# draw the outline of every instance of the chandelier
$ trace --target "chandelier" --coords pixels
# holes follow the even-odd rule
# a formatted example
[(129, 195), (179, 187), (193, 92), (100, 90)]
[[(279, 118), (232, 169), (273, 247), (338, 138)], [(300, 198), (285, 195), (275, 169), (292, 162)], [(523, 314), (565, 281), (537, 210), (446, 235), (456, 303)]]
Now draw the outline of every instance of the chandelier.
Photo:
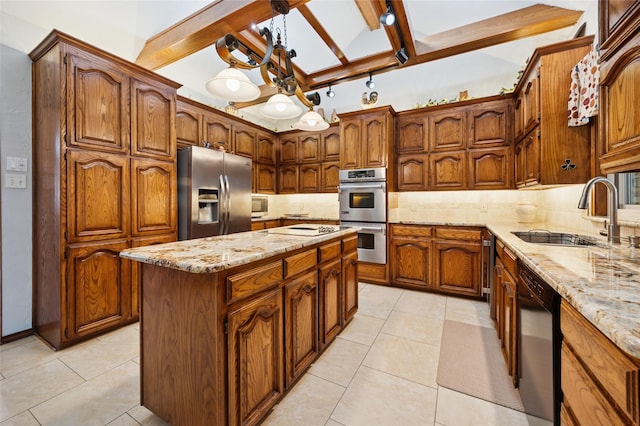
[[(271, 119), (290, 119), (299, 116), (302, 109), (291, 100), (290, 96), (294, 96), (309, 109), (292, 127), (303, 130), (324, 130), (330, 126), (313, 108), (320, 104), (320, 96), (317, 92), (306, 96), (295, 77), (291, 60), (296, 54), (295, 50), (287, 48), (286, 16), (290, 10), (287, 0), (271, 0), (272, 14), (270, 27), (259, 30), (260, 36), (265, 38), (265, 53), (261, 56), (231, 34), (227, 34), (216, 42), (216, 50), (221, 59), (230, 65), (206, 83), (206, 88), (212, 95), (230, 102), (247, 102), (257, 99), (261, 94), (260, 88), (250, 81), (240, 70), (258, 68), (266, 85), (276, 88), (277, 92), (260, 109), (260, 114)], [(283, 16), (284, 44), (280, 30), (276, 29), (276, 40), (273, 39), (273, 25), (276, 11)], [(231, 52), (237, 51), (247, 56), (247, 62), (238, 60)]]

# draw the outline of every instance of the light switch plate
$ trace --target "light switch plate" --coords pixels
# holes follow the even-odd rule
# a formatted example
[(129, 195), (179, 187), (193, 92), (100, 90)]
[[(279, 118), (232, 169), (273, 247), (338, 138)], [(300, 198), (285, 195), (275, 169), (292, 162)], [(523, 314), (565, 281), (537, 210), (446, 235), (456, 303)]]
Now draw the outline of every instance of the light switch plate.
[(27, 160), (26, 158), (18, 157), (9, 157), (8, 155), (7, 160), (7, 166), (6, 170), (9, 171), (15, 171), (26, 172), (28, 171), (27, 166)]
[(6, 175), (5, 186), (7, 188), (26, 188), (26, 175), (15, 174), (11, 174), (7, 173)]

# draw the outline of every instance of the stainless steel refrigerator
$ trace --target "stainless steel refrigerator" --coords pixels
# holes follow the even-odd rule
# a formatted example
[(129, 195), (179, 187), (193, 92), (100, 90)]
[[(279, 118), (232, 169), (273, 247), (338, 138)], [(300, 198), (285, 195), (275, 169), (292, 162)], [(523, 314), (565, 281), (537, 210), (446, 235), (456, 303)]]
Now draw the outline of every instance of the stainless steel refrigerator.
[(252, 159), (209, 148), (193, 146), (178, 151), (178, 239), (183, 240), (247, 231), (251, 230)]

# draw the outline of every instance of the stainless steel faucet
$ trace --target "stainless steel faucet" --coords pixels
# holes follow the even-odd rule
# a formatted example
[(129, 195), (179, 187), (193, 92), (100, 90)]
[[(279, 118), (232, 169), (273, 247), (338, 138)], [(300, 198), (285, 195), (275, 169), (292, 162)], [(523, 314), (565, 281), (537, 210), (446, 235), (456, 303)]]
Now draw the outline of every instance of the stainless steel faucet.
[(601, 176), (593, 178), (586, 183), (579, 201), (578, 206), (579, 209), (586, 209), (588, 204), (589, 195), (593, 186), (597, 183), (602, 183), (608, 188), (608, 216), (609, 224), (607, 227), (607, 234), (608, 242), (613, 243), (620, 243), (620, 228), (617, 222), (618, 196), (618, 190), (614, 183), (610, 180)]

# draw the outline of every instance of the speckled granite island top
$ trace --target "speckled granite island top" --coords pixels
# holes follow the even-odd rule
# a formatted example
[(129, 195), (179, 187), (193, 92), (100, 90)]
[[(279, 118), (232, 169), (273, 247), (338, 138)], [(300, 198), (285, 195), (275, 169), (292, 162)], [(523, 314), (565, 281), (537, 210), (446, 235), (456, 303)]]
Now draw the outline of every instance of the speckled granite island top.
[(640, 359), (640, 249), (633, 249), (625, 245), (609, 245), (604, 241), (600, 244), (586, 248), (543, 245), (524, 242), (511, 233), (520, 229), (504, 225), (488, 225), (488, 229), (508, 247), (527, 266), (553, 287), (556, 291), (604, 334), (631, 356)]
[[(323, 228), (331, 228), (335, 231), (313, 236), (305, 235), (287, 235), (273, 232), (276, 228), (212, 237), (161, 244), (129, 249), (122, 251), (119, 256), (141, 262), (194, 273), (211, 273), (265, 259), (275, 255), (292, 251), (336, 238), (356, 233), (356, 228), (341, 229), (337, 226), (327, 225)], [(318, 227), (318, 225), (309, 225), (309, 227)]]

